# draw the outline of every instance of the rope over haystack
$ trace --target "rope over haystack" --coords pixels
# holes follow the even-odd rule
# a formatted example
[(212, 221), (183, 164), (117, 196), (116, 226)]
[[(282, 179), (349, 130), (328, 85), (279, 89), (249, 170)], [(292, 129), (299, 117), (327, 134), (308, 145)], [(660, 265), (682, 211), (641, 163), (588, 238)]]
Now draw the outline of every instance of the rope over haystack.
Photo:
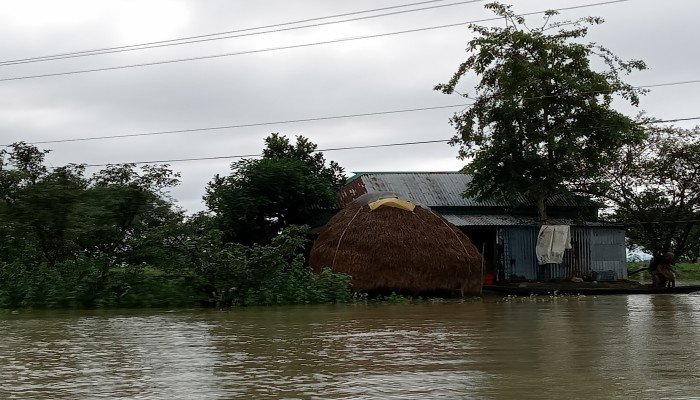
[[(359, 291), (390, 290), (417, 293), (441, 291), (461, 291), (466, 295), (476, 295), (481, 293), (482, 284), (481, 279), (482, 256), (466, 235), (452, 224), (425, 206), (415, 205), (390, 193), (374, 193), (361, 196), (335, 215), (322, 230), (311, 251), (309, 264), (318, 273), (325, 267), (330, 267), (333, 271), (348, 273), (352, 278), (353, 289)], [(380, 201), (393, 198), (398, 201)]]

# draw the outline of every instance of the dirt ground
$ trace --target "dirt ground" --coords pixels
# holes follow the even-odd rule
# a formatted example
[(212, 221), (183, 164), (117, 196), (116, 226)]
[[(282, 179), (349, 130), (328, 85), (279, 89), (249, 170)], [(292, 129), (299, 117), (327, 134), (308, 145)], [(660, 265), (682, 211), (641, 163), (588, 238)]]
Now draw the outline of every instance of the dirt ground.
[(584, 288), (598, 288), (621, 289), (636, 289), (650, 287), (650, 285), (643, 284), (637, 281), (625, 280), (598, 282), (600, 281), (584, 282), (573, 282), (569, 280), (554, 280), (550, 281), (542, 282), (537, 281), (525, 282), (501, 283), (497, 283), (498, 286), (517, 287), (524, 288), (553, 290)]

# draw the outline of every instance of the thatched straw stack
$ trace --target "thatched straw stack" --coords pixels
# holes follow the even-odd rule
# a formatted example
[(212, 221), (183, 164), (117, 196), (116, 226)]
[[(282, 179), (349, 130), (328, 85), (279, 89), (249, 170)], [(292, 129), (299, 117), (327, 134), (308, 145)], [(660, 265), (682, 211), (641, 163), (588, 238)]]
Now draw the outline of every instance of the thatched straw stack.
[(357, 291), (390, 291), (409, 292), (414, 294), (449, 291), (466, 295), (479, 295), (482, 288), (482, 257), (466, 235), (453, 225), (426, 207), (416, 206), (413, 212), (389, 206), (384, 206), (371, 210), (368, 204), (380, 198), (386, 198), (387, 194), (362, 195), (354, 202), (349, 204), (329, 221), (321, 232), (312, 249), (309, 263), (314, 270), (319, 271), (328, 266), (334, 271), (348, 273), (352, 278), (353, 289)]

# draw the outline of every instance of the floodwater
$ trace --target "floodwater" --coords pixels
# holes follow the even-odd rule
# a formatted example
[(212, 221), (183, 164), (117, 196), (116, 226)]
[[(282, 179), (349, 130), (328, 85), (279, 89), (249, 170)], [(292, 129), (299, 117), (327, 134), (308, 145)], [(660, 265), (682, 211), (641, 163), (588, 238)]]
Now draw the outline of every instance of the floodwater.
[(25, 311), (0, 314), (0, 398), (90, 399), (95, 398), (163, 399), (299, 398), (396, 399), (571, 399), (575, 398), (700, 399), (700, 295), (638, 295), (630, 296), (540, 298), (476, 302), (251, 308), (222, 311), (209, 310), (69, 311)]

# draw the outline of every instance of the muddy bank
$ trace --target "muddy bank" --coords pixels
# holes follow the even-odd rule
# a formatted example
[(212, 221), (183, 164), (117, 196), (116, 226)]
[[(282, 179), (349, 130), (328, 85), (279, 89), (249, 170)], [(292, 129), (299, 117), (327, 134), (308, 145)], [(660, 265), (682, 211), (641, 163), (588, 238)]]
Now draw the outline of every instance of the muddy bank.
[(535, 282), (501, 283), (493, 285), (484, 285), (484, 294), (536, 295), (561, 294), (601, 295), (610, 294), (643, 294), (666, 293), (689, 293), (700, 291), (700, 285), (680, 285), (673, 288), (655, 288), (650, 285), (635, 281), (623, 280), (618, 281), (604, 282), (583, 282), (561, 281)]

